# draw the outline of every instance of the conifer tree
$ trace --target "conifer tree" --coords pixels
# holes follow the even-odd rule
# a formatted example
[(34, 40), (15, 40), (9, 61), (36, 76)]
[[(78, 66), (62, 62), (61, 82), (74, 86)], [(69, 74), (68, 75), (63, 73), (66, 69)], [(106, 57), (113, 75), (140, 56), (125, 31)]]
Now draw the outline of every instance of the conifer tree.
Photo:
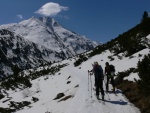
[(149, 33), (150, 35), (150, 17), (148, 16), (148, 12), (145, 11), (142, 18), (141, 22), (143, 27), (142, 26), (143, 30), (143, 35), (146, 37)]
[(146, 57), (145, 55), (143, 60), (138, 62), (138, 64), (139, 76), (141, 80), (138, 81), (139, 88), (141, 92), (141, 94), (143, 94), (145, 96), (149, 96), (150, 92), (150, 55), (149, 53)]
[(144, 11), (141, 22), (147, 18), (148, 18), (148, 12), (146, 11)]

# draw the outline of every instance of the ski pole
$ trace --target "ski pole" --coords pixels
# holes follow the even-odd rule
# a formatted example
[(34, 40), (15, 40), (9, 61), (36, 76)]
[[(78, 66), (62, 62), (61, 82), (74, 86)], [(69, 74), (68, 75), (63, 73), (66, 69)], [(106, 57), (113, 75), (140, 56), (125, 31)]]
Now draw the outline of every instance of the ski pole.
[(91, 77), (92, 73), (90, 73), (90, 77), (91, 85), (91, 99), (92, 97), (92, 81)]
[(88, 71), (88, 92), (89, 90), (89, 69)]
[[(104, 77), (104, 80), (103, 80), (106, 87), (106, 81), (105, 83), (106, 77)], [(106, 92), (107, 95), (109, 100), (110, 100), (109, 94)], [(105, 76), (106, 76), (106, 75), (105, 74)]]

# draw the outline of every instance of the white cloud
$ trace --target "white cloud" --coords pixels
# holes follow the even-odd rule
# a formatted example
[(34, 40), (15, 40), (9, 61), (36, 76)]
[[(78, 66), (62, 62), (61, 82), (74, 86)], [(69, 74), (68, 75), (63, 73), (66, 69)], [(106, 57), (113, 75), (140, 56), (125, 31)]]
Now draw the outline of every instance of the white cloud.
[(61, 6), (57, 3), (56, 3), (51, 2), (47, 3), (41, 7), (38, 11), (34, 12), (45, 16), (55, 16), (59, 13), (64, 10), (68, 10), (68, 7)]
[(20, 19), (21, 19), (24, 17), (20, 14), (16, 16)]

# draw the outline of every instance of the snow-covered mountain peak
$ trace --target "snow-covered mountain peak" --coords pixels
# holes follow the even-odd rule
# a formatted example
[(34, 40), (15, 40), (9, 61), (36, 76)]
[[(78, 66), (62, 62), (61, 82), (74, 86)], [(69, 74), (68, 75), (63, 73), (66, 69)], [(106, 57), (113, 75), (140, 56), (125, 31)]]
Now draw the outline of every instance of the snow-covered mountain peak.
[(40, 22), (37, 22), (38, 19), (34, 17), (31, 18), (27, 20), (25, 20), (19, 23), (19, 24), (27, 26), (31, 25), (29, 26), (33, 25), (35, 25)]
[(31, 18), (23, 21), (17, 24), (9, 24), (0, 26), (0, 28), (4, 28), (14, 32), (31, 41), (35, 43), (43, 46), (47, 48), (57, 52), (62, 53), (67, 57), (71, 57), (74, 55), (82, 53), (90, 50), (97, 46), (100, 43), (96, 43), (88, 39), (84, 36), (82, 36), (76, 33), (66, 29), (61, 26), (58, 22), (53, 19), (49, 17), (41, 17), (39, 18), (33, 17)]
[(39, 18), (45, 25), (53, 27), (61, 27), (58, 22), (53, 19), (54, 18), (46, 17), (39, 17)]

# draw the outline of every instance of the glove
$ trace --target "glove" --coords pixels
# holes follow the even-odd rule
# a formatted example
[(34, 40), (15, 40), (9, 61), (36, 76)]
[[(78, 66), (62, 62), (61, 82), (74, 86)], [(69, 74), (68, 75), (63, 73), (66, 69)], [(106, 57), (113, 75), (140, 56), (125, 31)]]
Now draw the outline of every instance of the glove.
[(90, 71), (90, 76), (93, 75), (92, 71), (91, 73)]

